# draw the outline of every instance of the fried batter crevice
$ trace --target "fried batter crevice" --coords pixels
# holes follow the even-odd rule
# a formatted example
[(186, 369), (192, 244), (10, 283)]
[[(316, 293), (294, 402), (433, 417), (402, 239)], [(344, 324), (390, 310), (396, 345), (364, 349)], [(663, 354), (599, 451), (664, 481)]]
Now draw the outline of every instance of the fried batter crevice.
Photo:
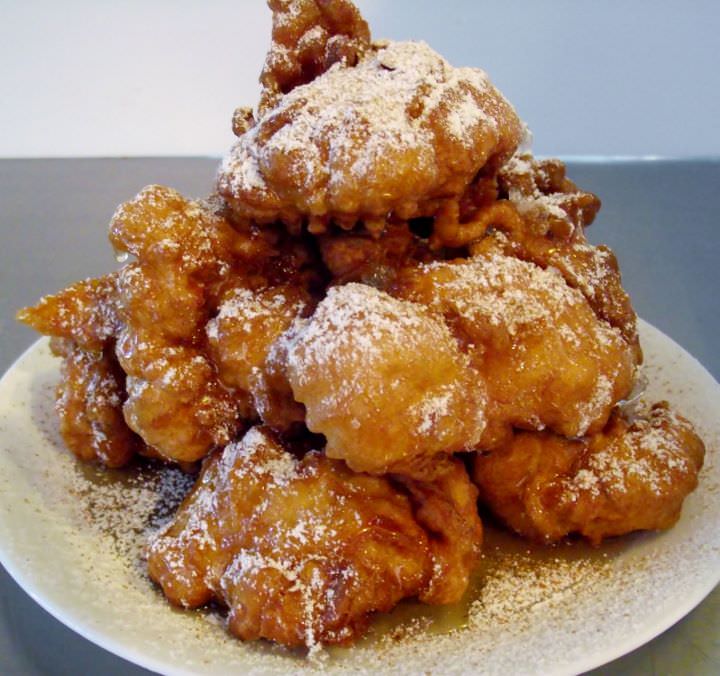
[(414, 507), (414, 517), (428, 534), (429, 547), (434, 559), (432, 574), (425, 589), (418, 595), (421, 601), (432, 604), (443, 604), (455, 602), (461, 598), (467, 589), (471, 575), (478, 563), (482, 538), (482, 528), (477, 509), (478, 491), (470, 481), (462, 461), (444, 454), (435, 459), (432, 469), (422, 478), (411, 478), (394, 475), (393, 479), (402, 485), (409, 494)]
[(388, 224), (378, 236), (373, 236), (369, 233), (355, 230), (350, 232), (332, 231), (319, 236), (318, 240), (323, 262), (327, 267), (335, 284), (344, 284), (350, 282), (359, 282), (384, 290), (390, 286), (398, 270), (414, 259), (428, 257), (427, 248), (424, 242), (411, 231), (407, 222)]

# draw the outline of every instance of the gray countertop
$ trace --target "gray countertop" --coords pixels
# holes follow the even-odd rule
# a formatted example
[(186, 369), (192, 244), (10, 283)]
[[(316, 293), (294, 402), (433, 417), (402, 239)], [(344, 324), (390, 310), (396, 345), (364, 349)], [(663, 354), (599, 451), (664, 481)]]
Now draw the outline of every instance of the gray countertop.
[[(720, 358), (716, 337), (720, 334), (720, 160), (689, 160), (679, 161), (568, 162), (570, 176), (582, 187), (596, 192), (603, 199), (603, 209), (588, 233), (593, 241), (609, 244), (618, 255), (624, 280), (638, 313), (692, 353), (719, 380)], [(101, 274), (117, 265), (106, 239), (106, 226), (116, 206), (148, 183), (168, 184), (191, 196), (202, 196), (210, 191), (217, 161), (209, 158), (151, 159), (63, 160), (0, 160), (0, 373), (38, 336), (13, 321), (16, 309), (81, 278)], [(151, 673), (108, 653), (72, 632), (45, 612), (0, 567), (0, 674), (144, 674)], [(595, 672), (599, 674), (720, 674), (720, 587), (691, 614), (649, 644)]]

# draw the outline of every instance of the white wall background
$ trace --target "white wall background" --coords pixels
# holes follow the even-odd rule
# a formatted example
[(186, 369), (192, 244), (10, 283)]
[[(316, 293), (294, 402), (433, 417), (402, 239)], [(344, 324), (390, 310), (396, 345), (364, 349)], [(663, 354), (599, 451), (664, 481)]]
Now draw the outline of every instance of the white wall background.
[[(424, 39), (456, 65), (476, 65), (485, 68), (534, 131), (536, 151), (543, 154), (661, 155), (666, 156), (720, 155), (720, 2), (713, 0), (377, 0), (357, 0), (377, 37)], [(221, 155), (232, 140), (229, 122), (234, 106), (255, 104), (258, 90), (256, 82), (269, 40), (270, 16), (263, 0), (65, 0), (0, 0), (0, 157), (183, 155)]]

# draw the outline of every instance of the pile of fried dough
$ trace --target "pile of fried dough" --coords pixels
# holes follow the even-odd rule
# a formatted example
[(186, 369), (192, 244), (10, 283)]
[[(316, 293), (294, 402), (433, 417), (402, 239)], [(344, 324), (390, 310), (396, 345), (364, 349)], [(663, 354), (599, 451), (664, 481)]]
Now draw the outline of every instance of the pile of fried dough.
[(272, 45), (261, 76), (262, 94), (257, 111), (240, 108), (232, 118), (237, 140), (219, 169), (215, 194), (191, 202), (170, 188), (151, 185), (117, 209), (109, 228), (112, 246), (133, 258), (118, 271), (76, 284), (18, 313), (20, 319), (51, 338), (53, 352), (64, 359), (56, 406), (65, 443), (80, 459), (118, 468), (143, 455), (201, 472), (175, 517), (149, 544), (148, 571), (172, 604), (193, 608), (214, 601), (228, 608), (228, 629), (243, 639), (265, 638), (293, 647), (349, 642), (363, 633), (372, 614), (412, 596), (431, 604), (453, 603), (463, 595), (480, 555), (482, 532), (477, 499), (521, 537), (550, 544), (572, 534), (593, 542), (639, 529), (668, 529), (678, 518), (684, 497), (695, 488), (705, 449), (689, 423), (661, 402), (643, 411), (622, 408), (633, 390), (642, 356), (633, 311), (611, 250), (587, 243), (584, 231), (599, 210), (599, 199), (573, 185), (559, 160), (537, 160), (525, 149), (527, 129), (481, 69), (454, 68), (422, 42), (372, 42), (367, 24), (349, 0), (269, 0), (273, 15)]

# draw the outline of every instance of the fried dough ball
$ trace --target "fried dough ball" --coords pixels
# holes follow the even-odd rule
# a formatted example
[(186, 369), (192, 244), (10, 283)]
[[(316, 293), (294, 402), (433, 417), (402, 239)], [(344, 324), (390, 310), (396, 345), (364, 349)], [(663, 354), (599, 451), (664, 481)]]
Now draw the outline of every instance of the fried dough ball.
[(125, 398), (124, 377), (115, 359), (111, 348), (95, 351), (86, 350), (67, 339), (54, 338), (51, 343), (52, 351), (63, 358), (60, 382), (57, 389), (56, 409), (60, 422), (60, 432), (67, 447), (82, 461), (98, 462), (109, 467), (120, 467), (126, 464), (141, 447), (140, 441), (129, 429), (123, 417), (122, 403)]
[(118, 333), (117, 356), (127, 378), (128, 398), (124, 405), (125, 416), (130, 427), (163, 456), (174, 460), (192, 462), (205, 456), (213, 446), (228, 444), (251, 411), (247, 395), (234, 395), (221, 385), (213, 365), (205, 353), (205, 325), (225, 285), (236, 284), (246, 277), (247, 260), (254, 256), (259, 265), (267, 255), (266, 242), (235, 230), (210, 203), (188, 201), (174, 190), (160, 186), (150, 186), (139, 193), (135, 199), (119, 207), (110, 225), (110, 239), (117, 250), (132, 253), (139, 260), (124, 267), (118, 275), (118, 313), (123, 325)]
[(437, 488), (414, 486), (408, 495), (385, 478), (352, 473), (345, 465), (313, 451), (300, 460), (284, 450), (266, 428), (256, 427), (207, 461), (198, 482), (168, 527), (154, 538), (149, 548), (148, 571), (174, 605), (194, 608), (215, 599), (229, 607), (229, 629), (242, 639), (267, 638), (289, 646), (305, 646), (315, 651), (322, 643), (346, 643), (362, 633), (373, 611), (388, 611), (402, 598), (415, 595), (430, 602), (444, 603), (457, 600), (464, 591), (468, 569), (476, 564), (482, 529), (476, 512), (466, 513), (476, 494), (460, 462), (450, 468)]
[(250, 391), (250, 382), (253, 372), (263, 367), (272, 343), (289, 329), (294, 319), (302, 314), (308, 304), (308, 297), (302, 289), (286, 285), (281, 287), (271, 287), (254, 291), (243, 287), (228, 290), (217, 314), (206, 326), (210, 354), (217, 368), (220, 380), (227, 387)]
[(327, 437), (327, 456), (344, 459), (353, 470), (381, 474), (389, 471), (410, 474), (415, 464), (440, 452), (448, 453), (476, 447), (485, 426), (485, 388), (482, 379), (470, 366), (447, 327), (420, 305), (396, 299), (369, 286), (352, 283), (339, 287), (333, 287), (288, 348), (288, 378), (296, 399), (306, 406), (308, 428)]
[[(505, 252), (546, 268), (553, 267), (562, 274), (568, 284), (583, 294), (598, 317), (620, 330), (625, 338), (633, 347), (638, 363), (642, 358), (637, 330), (637, 319), (629, 298), (622, 286), (617, 260), (609, 247), (590, 245), (584, 234), (584, 228), (591, 224), (600, 206), (600, 200), (591, 193), (583, 192), (566, 177), (563, 163), (558, 160), (535, 160), (530, 153), (517, 153), (497, 172), (498, 200), (485, 203), (470, 216), (461, 217), (460, 205), (449, 202), (438, 217), (431, 242), (434, 247), (460, 247), (468, 245), (471, 253), (476, 253), (486, 246), (487, 234), (496, 231), (506, 235)], [(495, 247), (496, 238), (490, 238), (490, 246)]]
[(695, 489), (704, 457), (704, 445), (687, 420), (676, 414), (663, 402), (653, 406), (648, 415), (630, 422), (616, 412), (603, 432), (578, 440), (565, 439), (547, 432), (538, 433), (520, 432), (504, 447), (488, 454), (479, 454), (475, 460), (474, 477), (480, 489), (481, 499), (506, 523), (521, 535), (538, 541), (553, 542), (575, 532), (598, 544), (605, 538), (640, 530), (660, 530), (669, 528), (678, 520), (684, 498)]
[(283, 95), (300, 85), (308, 83), (337, 63), (353, 67), (370, 46), (370, 32), (367, 24), (353, 3), (346, 0), (269, 0), (268, 4), (273, 12), (272, 41), (260, 78), (262, 89), (258, 110), (261, 115), (275, 106)]
[[(545, 267), (551, 266), (559, 269), (568, 283), (582, 292), (599, 317), (620, 329), (625, 337), (640, 353), (635, 314), (628, 295), (622, 287), (619, 268), (614, 253), (607, 247), (590, 245), (584, 235), (584, 227), (590, 225), (600, 207), (600, 201), (596, 196), (582, 191), (566, 178), (564, 164), (558, 160), (537, 161), (529, 154), (515, 156), (499, 171), (499, 182), (519, 211), (532, 225), (519, 243), (518, 250), (521, 256)], [(559, 236), (564, 226), (568, 235)], [(538, 227), (543, 221), (548, 225)]]
[(480, 443), (481, 448), (490, 448), (502, 442), (513, 426), (529, 429), (549, 428), (568, 437), (602, 430), (614, 405), (632, 390), (635, 371), (633, 352), (618, 331), (597, 318), (580, 292), (569, 287), (557, 272), (490, 250), (469, 259), (423, 264), (400, 272), (394, 293), (403, 298), (422, 304), (443, 317), (453, 329), (486, 382), (489, 402), (488, 427)]
[(120, 362), (127, 374), (126, 387), (128, 396), (123, 408), (125, 418), (131, 429), (137, 433), (164, 458), (182, 462), (193, 462), (205, 456), (212, 447), (226, 444), (235, 436), (243, 419), (251, 415), (250, 401), (241, 394), (230, 394), (219, 382), (213, 365), (202, 352), (191, 347), (153, 342), (152, 336), (125, 331), (118, 341), (116, 351)]
[(288, 431), (294, 424), (304, 422), (304, 407), (295, 401), (285, 373), (283, 335), (291, 329), (295, 319), (309, 313), (313, 302), (302, 288), (285, 285), (254, 291), (244, 288), (233, 289), (227, 294), (218, 314), (207, 326), (209, 352), (216, 366), (220, 380), (225, 386), (245, 393), (252, 398), (254, 408), (265, 423), (279, 430)]
[(239, 217), (253, 218), (264, 224), (281, 220), (290, 227), (308, 219), (311, 232), (323, 232), (330, 220), (348, 229), (361, 220), (373, 232), (381, 231), (391, 213), (401, 220), (434, 214), (442, 202), (460, 195), (484, 165), (498, 166), (513, 154), (521, 135), (521, 124), (515, 112), (480, 69), (454, 68), (424, 43), (393, 43), (369, 52), (354, 68), (337, 64), (311, 82), (290, 91), (247, 132), (241, 136), (221, 165), (218, 177), (218, 190)]

